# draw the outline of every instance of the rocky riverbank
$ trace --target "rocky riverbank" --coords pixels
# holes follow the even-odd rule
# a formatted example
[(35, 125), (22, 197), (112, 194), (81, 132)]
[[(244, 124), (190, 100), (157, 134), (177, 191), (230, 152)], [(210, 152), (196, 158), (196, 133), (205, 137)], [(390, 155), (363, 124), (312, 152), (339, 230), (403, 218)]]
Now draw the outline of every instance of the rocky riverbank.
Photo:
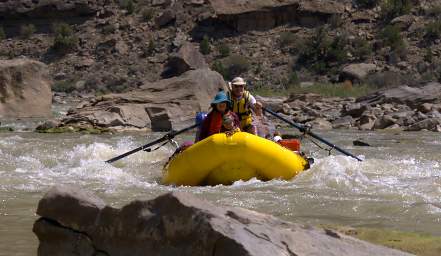
[[(265, 106), (277, 112), (288, 119), (300, 124), (308, 125), (315, 129), (350, 129), (369, 130), (390, 129), (400, 131), (428, 131), (441, 132), (441, 83), (430, 83), (417, 89), (405, 86), (380, 91), (358, 98), (351, 98), (325, 97), (315, 94), (292, 94), (288, 97), (256, 97)], [(209, 90), (199, 97), (188, 86), (184, 96), (194, 98), (200, 104), (190, 101), (188, 106), (184, 105), (186, 101), (163, 101), (164, 97), (157, 103), (153, 102), (154, 97), (151, 93), (152, 88), (177, 88), (178, 84), (189, 79), (199, 73), (210, 74), (211, 71), (196, 71), (187, 72), (181, 77), (164, 80), (148, 86), (144, 89), (125, 94), (116, 94), (90, 99), (82, 103), (74, 109), (70, 110), (67, 116), (57, 121), (48, 121), (37, 129), (42, 132), (52, 129), (87, 129), (140, 130), (165, 131), (183, 127), (193, 121), (195, 112), (208, 109), (209, 95), (214, 93), (218, 88), (222, 88), (225, 83), (220, 77), (215, 80), (209, 81), (207, 79), (190, 82), (195, 85), (206, 85), (213, 83)], [(159, 94), (169, 94), (174, 99), (178, 99), (177, 91), (171, 92), (165, 89), (161, 92), (157, 89)], [(277, 124), (283, 126), (287, 124), (272, 120)], [(152, 105), (158, 113), (151, 113)], [(203, 87), (197, 87), (200, 94)]]
[(34, 224), (33, 230), (40, 242), (37, 255), (146, 255), (165, 255), (300, 255), (411, 255), (400, 251), (367, 243), (326, 228), (320, 228), (285, 222), (271, 216), (240, 208), (220, 207), (182, 193), (169, 193), (149, 201), (134, 201), (119, 209), (106, 205), (101, 199), (89, 192), (75, 187), (53, 187), (39, 202), (37, 212), (40, 217)]

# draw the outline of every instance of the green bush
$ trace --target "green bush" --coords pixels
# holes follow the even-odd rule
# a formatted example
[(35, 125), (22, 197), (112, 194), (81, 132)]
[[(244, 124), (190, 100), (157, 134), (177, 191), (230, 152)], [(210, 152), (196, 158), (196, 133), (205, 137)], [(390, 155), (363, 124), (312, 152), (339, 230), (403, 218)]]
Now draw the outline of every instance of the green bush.
[(294, 71), (290, 73), (288, 77), (288, 87), (296, 86), (300, 84), (300, 80), (297, 74), (298, 73)]
[(425, 29), (426, 31), (425, 35), (428, 40), (435, 40), (441, 38), (441, 21), (437, 20), (439, 21), (434, 21), (428, 24), (427, 24)]
[(407, 14), (409, 14), (412, 8), (412, 0), (384, 0), (381, 5), (382, 17), (386, 20), (390, 20), (396, 17), (401, 16)]
[(70, 25), (69, 25), (65, 23), (58, 23), (53, 25), (53, 30), (55, 35), (53, 48), (57, 50), (66, 51), (74, 49), (77, 45), (78, 43), (78, 39)]
[(36, 28), (35, 27), (33, 24), (29, 24), (25, 25), (22, 25), (20, 29), (20, 36), (25, 39), (31, 38), (29, 37), (36, 32)]
[(62, 80), (64, 81), (59, 81), (55, 82), (53, 86), (52, 85), (52, 90), (56, 92), (64, 92), (69, 93), (75, 90), (75, 82), (71, 80)]
[(136, 8), (134, 3), (133, 0), (119, 0), (119, 6), (122, 8), (126, 9), (128, 14), (130, 14), (134, 13), (135, 9)]
[(232, 55), (226, 59), (226, 65), (228, 69), (229, 77), (230, 75), (229, 79), (231, 79), (244, 73), (248, 71), (250, 66), (248, 59), (240, 55)]
[(281, 48), (283, 48), (291, 45), (294, 44), (297, 38), (297, 37), (293, 32), (285, 31), (280, 34), (279, 43)]
[(378, 5), (380, 1), (381, 0), (355, 0), (355, 5), (356, 3), (357, 7), (364, 8), (372, 8)]
[(151, 38), (149, 41), (148, 45), (147, 46), (144, 51), (144, 54), (145, 56), (149, 56), (153, 55), (154, 51), (155, 51), (156, 47), (155, 41)]
[(4, 31), (3, 27), (0, 26), (0, 41), (6, 38), (6, 35)]
[(400, 49), (401, 48), (405, 45), (404, 41), (401, 36), (400, 32), (401, 32), (399, 27), (397, 26), (391, 25), (387, 25), (380, 34), (381, 38), (382, 38), (385, 45), (391, 47), (392, 50)]
[(154, 9), (150, 8), (144, 8), (142, 11), (142, 16), (143, 20), (147, 22), (153, 19), (154, 15)]
[(221, 57), (228, 57), (230, 54), (230, 49), (228, 45), (229, 44), (223, 43), (221, 43), (218, 47), (218, 51)]
[(426, 48), (426, 51), (424, 57), (424, 61), (431, 63), (433, 62), (433, 54), (431, 49), (430, 48)]
[(306, 41), (303, 47), (300, 51), (300, 53), (296, 63), (300, 66), (303, 66), (307, 68), (311, 68), (315, 72), (322, 74), (326, 73), (333, 67), (335, 68), (336, 65), (340, 65), (347, 60), (348, 51), (347, 47), (348, 43), (347, 37), (344, 35), (340, 35), (333, 38), (329, 38), (326, 28), (322, 27), (316, 30), (314, 34), (310, 39)]
[(249, 70), (250, 66), (248, 59), (240, 55), (232, 55), (221, 61), (215, 61), (212, 66), (212, 69), (220, 73), (226, 80), (230, 80), (237, 76), (241, 75), (241, 74), (246, 72)]
[(223, 76), (225, 78), (223, 79), (228, 79), (228, 73), (227, 69), (223, 64), (221, 61), (215, 61), (212, 66), (212, 70), (216, 71), (217, 72)]
[(211, 52), (211, 48), (208, 36), (204, 35), (204, 36), (201, 42), (200, 43), (200, 52), (205, 55), (209, 54)]
[(357, 37), (353, 42), (353, 48), (352, 52), (353, 56), (357, 58), (359, 60), (363, 61), (365, 60), (372, 55), (372, 51), (373, 52), (371, 44), (365, 39), (363, 39), (359, 37)]
[(102, 32), (105, 34), (111, 34), (115, 32), (116, 30), (116, 26), (113, 24), (107, 24), (109, 25), (105, 25), (102, 29)]

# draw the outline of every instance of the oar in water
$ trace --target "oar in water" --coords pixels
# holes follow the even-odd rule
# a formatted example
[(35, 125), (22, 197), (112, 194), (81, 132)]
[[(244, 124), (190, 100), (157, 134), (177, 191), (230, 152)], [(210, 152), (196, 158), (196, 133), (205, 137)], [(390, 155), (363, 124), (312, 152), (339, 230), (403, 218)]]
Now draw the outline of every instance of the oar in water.
[(269, 113), (279, 119), (293, 126), (299, 130), (301, 132), (305, 133), (310, 136), (333, 148), (334, 148), (338, 151), (346, 155), (354, 158), (358, 160), (358, 161), (362, 161), (363, 160), (359, 158), (350, 153), (343, 149), (342, 149), (328, 141), (322, 138), (316, 134), (310, 131), (302, 125), (294, 123), (295, 122), (290, 121), (271, 110), (267, 108), (263, 107), (264, 111)]
[(162, 137), (156, 140), (144, 145), (125, 153), (121, 155), (115, 157), (106, 161), (106, 163), (112, 163), (123, 158), (139, 151), (144, 150), (156, 144), (169, 140), (173, 138), (177, 135), (185, 132), (197, 127), (200, 124), (196, 123), (186, 128), (176, 131), (172, 131), (166, 134)]

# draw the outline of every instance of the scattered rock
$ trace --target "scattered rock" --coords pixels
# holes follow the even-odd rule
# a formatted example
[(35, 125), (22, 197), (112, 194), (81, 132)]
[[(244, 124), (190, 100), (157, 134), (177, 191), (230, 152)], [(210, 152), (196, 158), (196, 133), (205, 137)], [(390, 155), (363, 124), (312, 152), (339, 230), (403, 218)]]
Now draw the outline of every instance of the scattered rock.
[(371, 145), (367, 143), (362, 141), (363, 140), (358, 139), (360, 140), (357, 140), (353, 141), (353, 145), (356, 146), (371, 146)]
[(349, 116), (344, 116), (333, 121), (332, 123), (332, 127), (335, 129), (344, 128), (349, 128), (353, 126), (354, 120), (351, 116), (347, 115)]
[(217, 206), (198, 199), (191, 195), (177, 192), (166, 194), (149, 201), (134, 201), (119, 209), (104, 205), (102, 201), (91, 193), (74, 188), (56, 187), (49, 191), (39, 203), (37, 213), (42, 217), (35, 222), (33, 230), (39, 240), (38, 255), (147, 255), (218, 255), (320, 255), (324, 254), (333, 255), (410, 255), (403, 252), (372, 244), (346, 236), (330, 229), (315, 228), (282, 221), (271, 216), (239, 208)]
[(313, 129), (326, 130), (332, 129), (332, 124), (328, 121), (322, 118), (318, 118), (308, 122), (306, 124), (311, 126)]
[(437, 118), (431, 118), (429, 119), (425, 119), (416, 123), (413, 124), (406, 128), (405, 130), (410, 131), (416, 131), (425, 130), (438, 132), (441, 131), (441, 119)]

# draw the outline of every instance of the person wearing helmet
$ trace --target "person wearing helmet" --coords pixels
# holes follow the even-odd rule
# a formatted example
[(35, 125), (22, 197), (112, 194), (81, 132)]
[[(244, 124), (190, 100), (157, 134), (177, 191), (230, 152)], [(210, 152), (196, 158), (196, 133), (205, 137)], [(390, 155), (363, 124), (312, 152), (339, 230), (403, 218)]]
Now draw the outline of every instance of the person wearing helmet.
[(230, 91), (228, 95), (231, 102), (231, 110), (238, 115), (240, 122), (240, 130), (253, 134), (257, 134), (256, 128), (253, 122), (252, 111), (254, 111), (255, 106), (257, 102), (255, 98), (248, 92), (250, 91), (245, 90), (246, 84), (245, 80), (240, 77), (235, 77), (231, 82), (231, 86)]
[(196, 139), (196, 142), (204, 139), (214, 134), (222, 132), (223, 121), (223, 117), (226, 113), (233, 117), (235, 125), (239, 126), (239, 119), (236, 114), (230, 111), (231, 102), (226, 93), (220, 90), (216, 95), (211, 104), (212, 109), (203, 122), (201, 128), (200, 132)]

